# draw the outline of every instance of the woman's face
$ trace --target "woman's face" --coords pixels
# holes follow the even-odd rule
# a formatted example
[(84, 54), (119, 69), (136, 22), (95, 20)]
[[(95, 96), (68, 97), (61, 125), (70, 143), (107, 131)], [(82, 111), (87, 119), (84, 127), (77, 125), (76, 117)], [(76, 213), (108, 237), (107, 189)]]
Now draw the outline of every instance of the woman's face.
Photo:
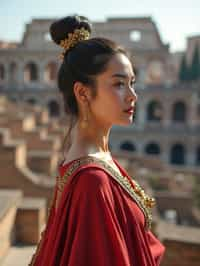
[(132, 123), (133, 117), (134, 107), (132, 113), (124, 111), (134, 106), (137, 100), (137, 96), (134, 89), (135, 76), (133, 70), (131, 63), (127, 57), (120, 53), (113, 56), (109, 62), (106, 71), (96, 77), (97, 89), (97, 93), (96, 98), (92, 100), (91, 105), (90, 104), (92, 115), (99, 126), (107, 126), (109, 127), (113, 125), (128, 125)]

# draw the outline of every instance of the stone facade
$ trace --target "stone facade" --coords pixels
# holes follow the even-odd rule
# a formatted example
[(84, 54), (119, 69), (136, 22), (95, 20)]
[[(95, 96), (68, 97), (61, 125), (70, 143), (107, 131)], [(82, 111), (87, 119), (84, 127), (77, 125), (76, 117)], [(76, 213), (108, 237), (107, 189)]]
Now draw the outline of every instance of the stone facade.
[(25, 244), (33, 247), (38, 243), (41, 238), (41, 231), (43, 231), (46, 220), (46, 200), (41, 198), (36, 198), (24, 197), (22, 191), (17, 189), (0, 189), (0, 249), (0, 265), (16, 265), (16, 259), (19, 258), (20, 260), (20, 265), (27, 265), (31, 258), (27, 262), (26, 264), (21, 263), (21, 259), (23, 261), (25, 254), (21, 254), (22, 256), (17, 256), (10, 264), (6, 264), (5, 258), (9, 258), (13, 254), (10, 254), (13, 246), (19, 245), (20, 249), (23, 250)]
[[(170, 164), (175, 164), (182, 167), (197, 168), (200, 166), (200, 143), (198, 138), (200, 129), (200, 84), (197, 82), (193, 84), (180, 84), (177, 80), (177, 76), (181, 53), (177, 56), (170, 53), (168, 44), (163, 43), (156, 25), (151, 17), (134, 17), (130, 18), (110, 18), (103, 22), (93, 22), (94, 30), (92, 37), (98, 36), (111, 38), (125, 47), (128, 51), (137, 75), (136, 92), (138, 95), (138, 100), (133, 124), (125, 129), (114, 125), (111, 134), (110, 146), (113, 151), (126, 150), (140, 154), (149, 154)], [(59, 116), (63, 114), (63, 103), (56, 84), (57, 73), (60, 62), (58, 58), (61, 49), (50, 41), (48, 31), (53, 19), (35, 19), (26, 25), (25, 31), (21, 44), (6, 46), (1, 43), (0, 54), (0, 91), (5, 94), (10, 98), (18, 102), (25, 101), (35, 104), (39, 104), (48, 107), (51, 116)], [(199, 36), (188, 38), (188, 58), (191, 52), (195, 42), (199, 40)]]
[(199, 228), (197, 227), (178, 226), (176, 225), (164, 222), (160, 222), (157, 229), (159, 235), (166, 249), (161, 265), (164, 266), (180, 266), (178, 265), (185, 266), (196, 266), (200, 264), (200, 257), (199, 253), (200, 243), (199, 238), (200, 240)]

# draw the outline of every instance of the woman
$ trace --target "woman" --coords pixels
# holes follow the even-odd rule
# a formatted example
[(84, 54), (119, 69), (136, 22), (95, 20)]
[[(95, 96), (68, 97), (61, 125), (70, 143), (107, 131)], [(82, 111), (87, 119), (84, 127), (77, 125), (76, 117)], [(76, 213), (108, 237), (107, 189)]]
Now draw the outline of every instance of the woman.
[(55, 193), (46, 228), (31, 263), (35, 266), (138, 266), (154, 266), (159, 265), (165, 248), (155, 237), (150, 230), (151, 220), (151, 210), (154, 200), (146, 195), (136, 182), (130, 178), (128, 174), (111, 154), (108, 147), (110, 130), (113, 124), (127, 126), (132, 123), (134, 108), (137, 98), (134, 88), (135, 77), (131, 63), (124, 49), (112, 41), (102, 38), (89, 38), (91, 31), (91, 26), (87, 18), (80, 16), (69, 16), (53, 23), (50, 28), (51, 38), (64, 49), (62, 56), (63, 61), (58, 74), (58, 86), (63, 95), (65, 111), (71, 118), (71, 124), (67, 137), (68, 142), (65, 148), (65, 158), (59, 166), (59, 174), (55, 188)]

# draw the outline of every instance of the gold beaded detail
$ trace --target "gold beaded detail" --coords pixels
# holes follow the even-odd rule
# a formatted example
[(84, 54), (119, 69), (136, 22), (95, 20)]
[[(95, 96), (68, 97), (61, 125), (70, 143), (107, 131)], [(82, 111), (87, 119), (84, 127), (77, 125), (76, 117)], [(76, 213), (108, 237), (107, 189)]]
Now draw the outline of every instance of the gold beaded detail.
[(89, 39), (90, 35), (90, 32), (83, 27), (79, 29), (75, 29), (73, 33), (68, 33), (68, 37), (63, 40), (61, 40), (60, 45), (64, 50), (61, 55), (62, 60), (63, 59), (65, 52), (76, 45), (78, 42), (84, 40)]
[(147, 230), (151, 228), (152, 220), (151, 208), (155, 205), (155, 199), (146, 195), (146, 194), (139, 184), (134, 180), (134, 187), (131, 183), (127, 177), (120, 174), (111, 166), (105, 161), (101, 159), (92, 157), (93, 156), (86, 156), (80, 158), (76, 160), (70, 165), (68, 169), (62, 177), (60, 176), (57, 181), (58, 181), (57, 186), (58, 184), (58, 189), (62, 194), (62, 192), (67, 181), (69, 176), (71, 176), (75, 170), (76, 171), (80, 166), (90, 163), (96, 163), (100, 164), (102, 168), (112, 176), (129, 194), (134, 200), (143, 212), (145, 217), (145, 229)]

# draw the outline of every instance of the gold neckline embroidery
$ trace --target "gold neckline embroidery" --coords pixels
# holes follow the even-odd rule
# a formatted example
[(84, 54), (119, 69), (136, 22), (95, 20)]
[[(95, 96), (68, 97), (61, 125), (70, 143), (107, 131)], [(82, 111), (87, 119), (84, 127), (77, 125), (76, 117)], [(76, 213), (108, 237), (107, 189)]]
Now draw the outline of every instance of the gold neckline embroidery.
[(123, 175), (118, 173), (111, 165), (102, 159), (91, 156), (86, 156), (77, 159), (73, 161), (63, 176), (59, 176), (57, 180), (57, 185), (60, 196), (61, 195), (68, 178), (75, 171), (81, 166), (90, 163), (96, 163), (100, 164), (102, 168), (116, 180), (129, 194), (134, 200), (143, 212), (145, 217), (145, 229), (147, 230), (151, 228), (152, 219), (151, 208), (153, 207), (154, 203), (154, 199), (146, 195), (144, 191), (140, 186), (134, 179), (133, 181), (135, 186), (134, 190), (127, 177)]

